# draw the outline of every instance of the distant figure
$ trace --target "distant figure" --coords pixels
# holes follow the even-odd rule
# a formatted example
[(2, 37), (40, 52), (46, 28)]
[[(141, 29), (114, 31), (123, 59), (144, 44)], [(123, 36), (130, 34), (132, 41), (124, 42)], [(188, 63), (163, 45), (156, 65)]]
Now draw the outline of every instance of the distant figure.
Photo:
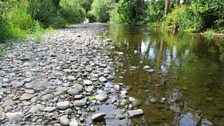
[(89, 23), (89, 19), (85, 19), (84, 24), (88, 24)]

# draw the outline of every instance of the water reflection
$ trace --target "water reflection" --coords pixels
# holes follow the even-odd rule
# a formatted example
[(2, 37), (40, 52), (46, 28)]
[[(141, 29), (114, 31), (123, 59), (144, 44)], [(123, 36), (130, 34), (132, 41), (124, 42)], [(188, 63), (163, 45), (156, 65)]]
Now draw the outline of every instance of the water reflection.
[[(224, 91), (224, 63), (223, 59), (224, 55), (224, 47), (223, 43), (216, 41), (208, 41), (198, 36), (186, 33), (180, 33), (174, 36), (168, 32), (149, 31), (145, 28), (141, 27), (134, 27), (118, 25), (111, 25), (108, 35), (110, 37), (116, 42), (115, 48), (112, 50), (115, 52), (125, 52), (125, 57), (118, 58), (114, 54), (114, 58), (123, 64), (117, 68), (118, 72), (116, 74), (116, 81), (130, 85), (132, 88), (129, 93), (131, 95), (144, 101), (145, 101), (142, 107), (145, 112), (145, 117), (150, 125), (155, 125), (195, 125), (196, 123), (202, 125), (207, 121), (210, 126), (211, 122), (215, 125), (224, 125)], [(148, 65), (155, 69), (155, 73), (149, 73), (143, 70), (144, 65)], [(170, 108), (171, 106), (174, 106), (181, 110), (179, 114)], [(170, 99), (170, 95), (177, 91), (182, 95), (177, 95)], [(130, 69), (131, 66), (136, 66), (140, 69), (132, 70)], [(197, 121), (194, 121), (195, 115), (199, 115)], [(166, 102), (162, 102), (160, 101), (166, 97)]]

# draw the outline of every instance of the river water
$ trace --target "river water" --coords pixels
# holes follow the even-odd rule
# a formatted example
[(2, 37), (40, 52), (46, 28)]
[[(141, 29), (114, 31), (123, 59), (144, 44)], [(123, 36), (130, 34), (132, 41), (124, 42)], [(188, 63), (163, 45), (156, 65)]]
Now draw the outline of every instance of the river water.
[[(108, 50), (113, 52), (111, 56), (117, 61), (118, 65), (116, 69), (116, 76), (115, 83), (122, 83), (130, 86), (129, 95), (141, 100), (142, 104), (140, 108), (144, 110), (144, 116), (140, 119), (133, 119), (133, 124), (138, 123), (146, 125), (159, 126), (168, 125), (193, 126), (200, 125), (204, 126), (215, 125), (219, 126), (224, 125), (224, 40), (207, 40), (197, 35), (188, 33), (179, 33), (176, 35), (163, 31), (150, 30), (145, 27), (139, 26), (117, 25), (109, 25), (109, 32), (105, 35), (115, 41), (114, 48)], [(150, 66), (154, 71), (148, 72), (143, 69), (146, 65)]]

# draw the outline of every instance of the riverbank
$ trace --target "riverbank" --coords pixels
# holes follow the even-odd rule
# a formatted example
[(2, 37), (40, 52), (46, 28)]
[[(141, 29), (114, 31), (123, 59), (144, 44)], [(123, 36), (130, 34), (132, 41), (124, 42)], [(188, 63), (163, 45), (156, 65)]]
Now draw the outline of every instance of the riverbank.
[(104, 24), (86, 24), (84, 25), (74, 25), (64, 29), (60, 29), (56, 30), (52, 33), (45, 34), (41, 43), (37, 43), (33, 40), (23, 43), (14, 43), (12, 47), (6, 50), (0, 64), (0, 97), (1, 101), (0, 112), (0, 125), (7, 125), (13, 124), (22, 125), (55, 125), (53, 126), (66, 125), (74, 126), (81, 125), (90, 125), (99, 122), (108, 125), (132, 125), (130, 118), (144, 114), (142, 110), (137, 108), (138, 100), (127, 95), (128, 87), (122, 84), (113, 84), (112, 82), (114, 78), (114, 66), (117, 66), (110, 57), (102, 52), (108, 48), (112, 48), (113, 41), (110, 39), (103, 39), (97, 36), (98, 34), (106, 32), (107, 28)]
[(181, 30), (177, 27), (172, 26), (166, 27), (168, 26), (162, 26), (164, 25), (160, 22), (155, 22), (157, 23), (153, 23), (148, 26), (150, 30), (151, 29), (154, 29), (162, 31), (168, 31), (174, 34), (176, 34), (180, 32), (183, 32), (195, 34), (199, 35), (205, 38), (210, 40), (215, 39), (223, 39), (224, 37), (224, 33), (219, 30), (213, 29), (207, 29), (206, 31), (198, 32), (197, 32), (193, 29), (183, 29)]

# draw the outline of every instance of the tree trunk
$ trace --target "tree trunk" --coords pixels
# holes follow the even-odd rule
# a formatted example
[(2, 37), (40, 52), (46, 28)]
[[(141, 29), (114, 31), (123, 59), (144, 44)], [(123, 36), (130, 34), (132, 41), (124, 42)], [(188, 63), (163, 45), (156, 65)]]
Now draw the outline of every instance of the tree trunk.
[(165, 0), (165, 6), (164, 15), (167, 15), (169, 11), (170, 1), (171, 0)]
[(165, 6), (164, 15), (167, 15), (170, 11), (171, 7), (172, 8), (175, 1), (176, 0), (165, 0)]

